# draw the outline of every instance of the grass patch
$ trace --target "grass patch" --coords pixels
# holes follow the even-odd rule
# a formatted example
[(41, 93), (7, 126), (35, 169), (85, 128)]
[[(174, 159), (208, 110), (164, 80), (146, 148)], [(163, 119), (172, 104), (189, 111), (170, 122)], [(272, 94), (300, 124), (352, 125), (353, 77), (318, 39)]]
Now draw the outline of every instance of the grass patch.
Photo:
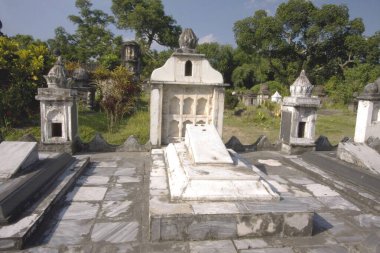
[(333, 110), (322, 110), (318, 111), (316, 126), (316, 138), (320, 135), (327, 136), (330, 142), (334, 145), (338, 144), (342, 138), (347, 136), (352, 138), (354, 135), (356, 119), (356, 114), (347, 110), (339, 110), (337, 109)]
[[(223, 139), (224, 142), (227, 142), (232, 136), (236, 136), (244, 144), (251, 144), (257, 140), (260, 135), (266, 135), (271, 142), (274, 142), (278, 139), (280, 126), (280, 117), (276, 115), (275, 110), (270, 110), (265, 107), (248, 107), (246, 108), (239, 108), (233, 111), (231, 110), (226, 110), (224, 116)], [(244, 110), (240, 116), (234, 115), (240, 110)]]
[[(232, 136), (236, 136), (244, 144), (252, 144), (262, 135), (267, 136), (269, 140), (273, 143), (279, 139), (280, 129), (280, 117), (276, 117), (273, 112), (264, 107), (248, 107), (239, 117), (233, 113), (244, 108), (238, 108), (234, 111), (230, 110), (226, 110), (225, 112), (223, 132), (223, 141), (227, 142)], [(353, 137), (355, 128), (356, 117), (355, 113), (350, 112), (345, 109), (322, 109), (317, 111), (316, 134), (316, 138), (321, 135), (327, 136), (330, 142), (334, 145), (338, 144), (341, 139), (346, 136)]]
[[(79, 134), (83, 142), (89, 142), (94, 137), (97, 132), (102, 134), (103, 137), (111, 144), (121, 145), (130, 135), (134, 135), (138, 139), (141, 144), (145, 144), (149, 138), (149, 113), (145, 110), (141, 110), (130, 116), (125, 117), (117, 128), (112, 133), (108, 131), (106, 114), (102, 112), (79, 112), (78, 118), (79, 122)], [(31, 134), (38, 140), (40, 139), (40, 126), (38, 125), (33, 126), (3, 130), (3, 134), (6, 140), (11, 141), (15, 141), (19, 139), (24, 135)]]

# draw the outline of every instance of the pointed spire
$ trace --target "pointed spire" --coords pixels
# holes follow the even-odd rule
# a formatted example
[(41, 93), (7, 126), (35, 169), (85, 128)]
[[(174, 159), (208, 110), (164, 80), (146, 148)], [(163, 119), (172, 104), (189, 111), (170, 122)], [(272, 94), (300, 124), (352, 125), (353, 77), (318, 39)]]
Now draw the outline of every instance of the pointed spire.
[(198, 42), (198, 39), (195, 34), (191, 28), (188, 28), (184, 29), (179, 38), (179, 46), (180, 46), (179, 50), (185, 53), (194, 53)]
[(299, 76), (295, 81), (290, 87), (290, 92), (292, 97), (311, 97), (311, 94), (314, 86), (310, 83), (309, 79), (308, 79), (304, 70), (302, 70)]

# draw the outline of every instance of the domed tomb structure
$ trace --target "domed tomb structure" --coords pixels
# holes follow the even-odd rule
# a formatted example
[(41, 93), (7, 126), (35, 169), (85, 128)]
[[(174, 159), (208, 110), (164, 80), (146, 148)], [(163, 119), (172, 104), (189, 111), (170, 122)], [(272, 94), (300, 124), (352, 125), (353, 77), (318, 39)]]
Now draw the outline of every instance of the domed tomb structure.
[(36, 99), (40, 101), (41, 133), (41, 149), (48, 151), (55, 151), (74, 153), (75, 149), (74, 141), (78, 132), (78, 120), (76, 100), (77, 92), (76, 90), (70, 88), (70, 79), (67, 78), (66, 71), (62, 62), (61, 56), (58, 56), (58, 60), (46, 76), (44, 76), (48, 84), (48, 88), (39, 88)]
[(315, 124), (317, 115), (316, 113), (317, 109), (320, 105), (320, 99), (311, 96), (313, 88), (313, 86), (308, 79), (303, 69), (300, 75), (290, 87), (291, 97), (284, 97), (281, 112), (281, 121), (280, 138), (282, 142), (282, 151), (292, 154), (295, 153), (302, 153), (302, 152), (315, 149)]
[(150, 141), (154, 147), (158, 147), (163, 144), (181, 140), (185, 134), (185, 126), (188, 124), (211, 124), (215, 126), (220, 136), (222, 136), (224, 103), (224, 87), (229, 85), (224, 83), (222, 74), (212, 68), (205, 55), (196, 53), (195, 48), (198, 40), (194, 33), (191, 29), (185, 29), (181, 35), (179, 41), (180, 48), (176, 50), (163, 66), (153, 71), (150, 79), (151, 91), (150, 118)]

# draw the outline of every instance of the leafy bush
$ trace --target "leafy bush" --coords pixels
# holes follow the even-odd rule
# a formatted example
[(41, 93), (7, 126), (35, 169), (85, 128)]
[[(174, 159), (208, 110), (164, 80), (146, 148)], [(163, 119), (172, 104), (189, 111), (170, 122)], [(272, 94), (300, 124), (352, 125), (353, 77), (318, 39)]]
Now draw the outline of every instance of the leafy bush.
[(239, 100), (236, 95), (232, 95), (232, 90), (226, 90), (225, 93), (225, 108), (230, 109), (234, 109), (236, 107), (239, 102)]
[(141, 90), (140, 86), (133, 80), (133, 74), (129, 72), (127, 68), (120, 66), (111, 71), (103, 67), (97, 67), (94, 73), (94, 77), (100, 93), (100, 104), (107, 114), (108, 124), (109, 131), (113, 131), (115, 127), (121, 120), (125, 114), (130, 114), (136, 110), (136, 103)]

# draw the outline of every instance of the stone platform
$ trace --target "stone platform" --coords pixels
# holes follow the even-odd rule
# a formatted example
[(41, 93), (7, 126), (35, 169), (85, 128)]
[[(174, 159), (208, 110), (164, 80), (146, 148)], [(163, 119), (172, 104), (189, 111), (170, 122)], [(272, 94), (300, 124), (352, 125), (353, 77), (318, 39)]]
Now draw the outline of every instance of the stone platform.
[[(216, 201), (210, 200), (196, 201), (184, 200), (175, 202), (170, 199), (169, 191), (170, 191), (167, 174), (165, 158), (163, 149), (154, 149), (151, 154), (153, 162), (150, 177), (150, 199), (149, 203), (150, 225), (150, 237), (151, 241), (194, 240), (227, 239), (268, 236), (278, 236), (282, 237), (299, 236), (310, 236), (312, 232), (314, 211), (306, 204), (299, 201), (295, 198), (285, 198), (279, 201), (248, 200), (243, 198), (239, 200), (232, 200)], [(198, 188), (198, 193), (202, 193), (202, 188)], [(203, 172), (207, 174), (211, 169)], [(250, 175), (245, 175), (248, 179)], [(260, 177), (263, 175), (254, 175)]]
[[(362, 208), (362, 204), (349, 198), (345, 187), (340, 193), (334, 188), (335, 182), (340, 181), (338, 185), (357, 190), (343, 178), (335, 176), (335, 165), (323, 156), (318, 160), (325, 161), (327, 165), (310, 163), (304, 156), (290, 156), (275, 152), (262, 151), (258, 152), (247, 152), (239, 155), (264, 172), (270, 184), (276, 188), (284, 201), (305, 203), (315, 212), (313, 222), (313, 232), (311, 236), (284, 237), (272, 236), (265, 236), (258, 238), (241, 238), (221, 240), (216, 239), (200, 241), (150, 241), (149, 217), (149, 202), (162, 191), (158, 180), (155, 189), (149, 194), (150, 177), (152, 179), (150, 152), (124, 152), (90, 153), (85, 155), (91, 157), (91, 162), (76, 184), (72, 191), (68, 193), (63, 204), (58, 206), (43, 227), (23, 250), (12, 252), (35, 253), (39, 252), (60, 253), (74, 252), (115, 253), (123, 252), (134, 253), (197, 253), (201, 252), (214, 253), (322, 253), (330, 252), (349, 253), (378, 253), (380, 248), (380, 215)], [(300, 169), (308, 166), (310, 172), (327, 168), (333, 172), (325, 172), (330, 179), (331, 184), (320, 178), (316, 178), (306, 171)], [(163, 170), (156, 169), (160, 162), (154, 159), (155, 177), (159, 177)], [(295, 161), (304, 161), (303, 165), (296, 166)], [(314, 152), (309, 155), (315, 157), (319, 152)], [(331, 159), (336, 159), (334, 153)], [(345, 175), (352, 175), (341, 171)]]

